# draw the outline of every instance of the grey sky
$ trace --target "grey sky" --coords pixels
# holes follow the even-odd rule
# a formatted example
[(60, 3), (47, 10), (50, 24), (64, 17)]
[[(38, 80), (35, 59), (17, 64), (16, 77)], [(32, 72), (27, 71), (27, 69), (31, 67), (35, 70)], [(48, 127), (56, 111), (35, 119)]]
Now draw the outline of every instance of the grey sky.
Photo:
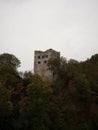
[(24, 71), (25, 70), (33, 70), (34, 50), (45, 50), (51, 48), (61, 52), (61, 55), (67, 58), (68, 59), (72, 58), (78, 60), (85, 60), (92, 55), (96, 53), (98, 53), (98, 0), (0, 0), (0, 53), (4, 53), (5, 52), (14, 54), (14, 55), (20, 59), (22, 63), (21, 66), (20, 70)]

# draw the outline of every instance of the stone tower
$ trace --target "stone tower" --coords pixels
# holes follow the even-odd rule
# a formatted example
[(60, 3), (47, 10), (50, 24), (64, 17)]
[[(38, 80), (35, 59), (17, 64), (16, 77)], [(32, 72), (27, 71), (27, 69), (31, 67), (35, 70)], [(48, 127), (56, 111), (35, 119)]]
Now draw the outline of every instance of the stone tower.
[(48, 60), (52, 58), (52, 59), (60, 57), (60, 52), (58, 52), (52, 49), (49, 49), (45, 51), (35, 51), (34, 58), (34, 73), (37, 74), (42, 77), (43, 80), (51, 81), (53, 78), (53, 73), (49, 70), (47, 65), (48, 61)]

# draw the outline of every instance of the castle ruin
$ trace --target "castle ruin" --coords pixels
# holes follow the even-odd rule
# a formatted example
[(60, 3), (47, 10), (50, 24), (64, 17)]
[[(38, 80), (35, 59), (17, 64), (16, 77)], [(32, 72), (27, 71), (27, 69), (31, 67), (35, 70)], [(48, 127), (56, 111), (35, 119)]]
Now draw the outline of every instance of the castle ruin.
[(39, 77), (40, 75), (43, 80), (51, 81), (53, 78), (53, 73), (48, 69), (48, 65), (47, 64), (50, 58), (51, 59), (52, 59), (60, 57), (60, 52), (58, 52), (52, 49), (49, 49), (45, 51), (35, 51), (34, 54), (35, 52), (34, 57), (34, 73), (39, 75)]

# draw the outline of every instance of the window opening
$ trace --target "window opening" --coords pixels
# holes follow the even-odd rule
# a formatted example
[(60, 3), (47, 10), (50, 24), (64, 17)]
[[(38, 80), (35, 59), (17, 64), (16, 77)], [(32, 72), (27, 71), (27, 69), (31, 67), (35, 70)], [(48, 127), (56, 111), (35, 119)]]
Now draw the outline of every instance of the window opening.
[(44, 58), (44, 55), (41, 57)]
[(39, 64), (42, 62), (38, 61), (38, 65)]
[(47, 61), (44, 61), (44, 63), (47, 63)]
[(49, 55), (46, 55), (46, 59), (48, 56)]
[(38, 59), (40, 59), (40, 56), (38, 56)]

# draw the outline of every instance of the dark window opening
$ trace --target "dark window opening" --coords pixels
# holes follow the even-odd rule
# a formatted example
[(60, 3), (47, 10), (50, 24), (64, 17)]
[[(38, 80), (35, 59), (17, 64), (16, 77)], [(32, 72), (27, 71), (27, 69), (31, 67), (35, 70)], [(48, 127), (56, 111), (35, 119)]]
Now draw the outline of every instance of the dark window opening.
[(46, 59), (48, 56), (49, 55), (46, 55)]
[(44, 63), (47, 63), (47, 61), (44, 61)]
[(38, 59), (40, 59), (40, 56), (38, 56)]
[(39, 64), (42, 62), (38, 61), (38, 65)]
[(54, 78), (55, 74), (53, 71), (53, 76)]
[(44, 55), (41, 57), (44, 58)]

